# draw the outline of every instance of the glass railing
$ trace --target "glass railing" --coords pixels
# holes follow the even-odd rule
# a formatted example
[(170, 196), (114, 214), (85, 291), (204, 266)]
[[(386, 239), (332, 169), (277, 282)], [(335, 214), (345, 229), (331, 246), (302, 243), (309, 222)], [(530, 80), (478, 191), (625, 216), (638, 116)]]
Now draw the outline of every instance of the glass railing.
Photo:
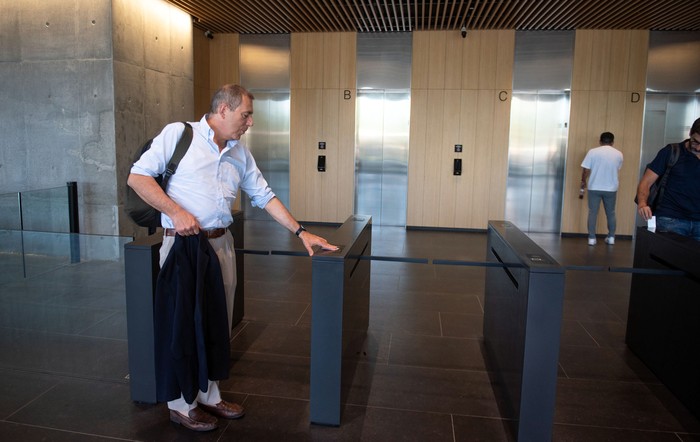
[(3, 270), (0, 274), (0, 284), (38, 276), (52, 272), (59, 268), (89, 261), (123, 261), (123, 255), (124, 245), (132, 241), (133, 237), (128, 237), (66, 233), (27, 231), (0, 229), (0, 266)]
[(32, 190), (6, 194), (0, 194), (0, 229), (40, 231), (45, 232), (78, 233), (76, 220), (77, 218), (77, 194), (75, 182), (69, 182), (66, 186), (46, 189)]
[(68, 182), (67, 186), (47, 189), (34, 190), (0, 195), (0, 265), (3, 270), (0, 275), (0, 283), (36, 276), (52, 271), (60, 267), (87, 260), (123, 260), (123, 245), (132, 240), (131, 237), (80, 234), (78, 230), (77, 187), (75, 182)]

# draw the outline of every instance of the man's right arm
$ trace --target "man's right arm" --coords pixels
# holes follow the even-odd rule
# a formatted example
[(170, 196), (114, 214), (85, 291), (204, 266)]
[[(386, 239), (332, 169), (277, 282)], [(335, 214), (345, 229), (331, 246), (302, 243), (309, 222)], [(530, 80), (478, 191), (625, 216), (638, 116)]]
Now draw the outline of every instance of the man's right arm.
[(147, 203), (159, 211), (167, 215), (173, 222), (174, 227), (178, 233), (184, 236), (198, 233), (200, 229), (197, 219), (172, 200), (163, 190), (153, 177), (146, 175), (142, 175), (130, 173), (127, 180), (127, 184)]
[(657, 180), (659, 176), (649, 168), (647, 168), (638, 185), (637, 191), (638, 211), (639, 215), (645, 220), (649, 220), (653, 214), (650, 207), (648, 206), (647, 202), (651, 185)]

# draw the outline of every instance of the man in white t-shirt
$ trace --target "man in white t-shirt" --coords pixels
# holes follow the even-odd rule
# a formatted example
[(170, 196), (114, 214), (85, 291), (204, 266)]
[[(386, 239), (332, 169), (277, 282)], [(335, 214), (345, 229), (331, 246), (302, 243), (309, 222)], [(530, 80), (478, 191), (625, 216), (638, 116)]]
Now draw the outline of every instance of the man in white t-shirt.
[(609, 132), (605, 132), (600, 135), (600, 146), (592, 149), (587, 153), (582, 163), (582, 171), (581, 190), (588, 188), (588, 245), (596, 245), (596, 225), (600, 203), (602, 202), (606, 213), (608, 232), (605, 242), (610, 245), (614, 244), (615, 239), (616, 221), (615, 209), (617, 192), (619, 184), (618, 175), (623, 163), (623, 154), (613, 147), (614, 141), (614, 135)]

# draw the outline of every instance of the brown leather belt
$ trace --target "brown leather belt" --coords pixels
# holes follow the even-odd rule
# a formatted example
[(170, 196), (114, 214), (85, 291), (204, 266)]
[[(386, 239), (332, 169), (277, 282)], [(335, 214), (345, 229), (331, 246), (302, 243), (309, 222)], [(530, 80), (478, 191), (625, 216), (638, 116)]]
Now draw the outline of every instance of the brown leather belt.
[[(213, 239), (218, 238), (222, 236), (226, 233), (227, 229), (225, 228), (218, 228), (210, 230), (204, 230), (202, 231), (208, 239)], [(164, 231), (165, 236), (176, 236), (177, 233), (175, 229), (171, 228), (165, 228)]]

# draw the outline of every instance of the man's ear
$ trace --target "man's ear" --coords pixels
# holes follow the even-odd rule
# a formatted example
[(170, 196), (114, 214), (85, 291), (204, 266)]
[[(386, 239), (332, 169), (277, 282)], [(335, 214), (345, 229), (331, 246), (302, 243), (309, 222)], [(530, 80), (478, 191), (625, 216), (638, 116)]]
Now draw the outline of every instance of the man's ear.
[(218, 114), (222, 117), (220, 118), (225, 119), (225, 112), (227, 108), (227, 104), (223, 103), (219, 105)]

